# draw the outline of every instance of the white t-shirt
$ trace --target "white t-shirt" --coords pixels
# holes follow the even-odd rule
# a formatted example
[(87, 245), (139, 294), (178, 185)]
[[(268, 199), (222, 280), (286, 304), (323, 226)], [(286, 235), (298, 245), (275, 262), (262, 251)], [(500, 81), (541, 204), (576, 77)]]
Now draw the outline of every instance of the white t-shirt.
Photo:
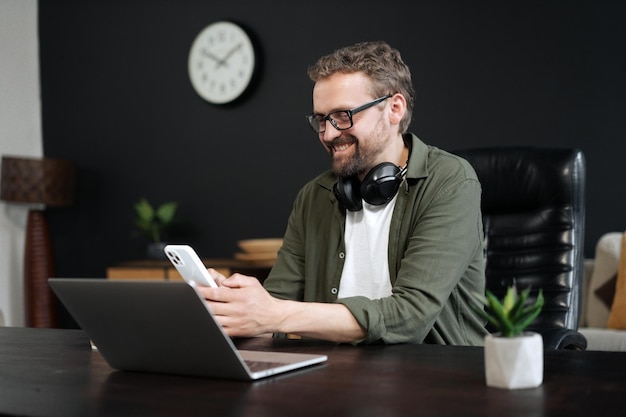
[(345, 240), (346, 254), (345, 262), (340, 282), (338, 298), (344, 298), (352, 296), (364, 296), (372, 300), (386, 297), (391, 295), (391, 285), (388, 264), (388, 244), (390, 223), (395, 205), (396, 196), (390, 202), (385, 205), (374, 206), (363, 201), (363, 209), (359, 211), (348, 211), (346, 215)]

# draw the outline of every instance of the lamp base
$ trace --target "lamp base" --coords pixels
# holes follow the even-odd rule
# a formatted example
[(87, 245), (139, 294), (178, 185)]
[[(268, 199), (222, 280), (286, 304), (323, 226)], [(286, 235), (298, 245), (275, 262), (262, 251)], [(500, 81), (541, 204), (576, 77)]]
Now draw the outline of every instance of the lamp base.
[(51, 240), (47, 219), (43, 210), (30, 210), (28, 216), (25, 240), (24, 265), (24, 286), (26, 321), (26, 327), (57, 327), (57, 299), (48, 284), (48, 278), (54, 277), (54, 264)]

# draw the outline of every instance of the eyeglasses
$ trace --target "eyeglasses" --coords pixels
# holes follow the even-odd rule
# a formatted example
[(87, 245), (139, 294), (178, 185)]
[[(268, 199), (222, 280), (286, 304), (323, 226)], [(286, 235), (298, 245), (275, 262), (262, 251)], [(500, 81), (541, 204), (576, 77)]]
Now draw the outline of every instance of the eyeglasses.
[(353, 125), (353, 116), (358, 113), (371, 107), (393, 96), (389, 93), (388, 95), (381, 97), (358, 107), (348, 110), (343, 110), (332, 112), (326, 115), (316, 114), (310, 114), (306, 116), (308, 123), (313, 130), (318, 133), (324, 133), (326, 129), (326, 121), (329, 120), (333, 127), (338, 130), (345, 130), (350, 129)]

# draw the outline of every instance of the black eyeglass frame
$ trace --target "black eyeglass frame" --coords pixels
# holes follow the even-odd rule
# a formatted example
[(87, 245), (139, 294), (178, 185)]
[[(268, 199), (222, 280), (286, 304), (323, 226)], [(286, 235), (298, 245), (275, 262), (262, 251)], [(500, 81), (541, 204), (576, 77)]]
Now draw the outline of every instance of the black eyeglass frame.
[[(354, 115), (360, 112), (376, 105), (393, 96), (393, 94), (388, 94), (388, 95), (375, 99), (372, 101), (352, 109), (348, 110), (340, 110), (332, 112), (320, 118), (320, 114), (313, 113), (306, 115), (307, 121), (312, 130), (319, 134), (321, 133), (325, 133), (325, 129), (326, 121), (329, 121), (334, 128), (339, 131), (351, 129), (354, 125), (353, 118)], [(347, 114), (351, 125), (342, 128), (338, 127), (337, 122), (332, 117), (333, 114), (343, 113)], [(320, 129), (318, 130), (315, 128), (313, 123), (314, 119)], [(321, 130), (323, 126), (323, 130)]]

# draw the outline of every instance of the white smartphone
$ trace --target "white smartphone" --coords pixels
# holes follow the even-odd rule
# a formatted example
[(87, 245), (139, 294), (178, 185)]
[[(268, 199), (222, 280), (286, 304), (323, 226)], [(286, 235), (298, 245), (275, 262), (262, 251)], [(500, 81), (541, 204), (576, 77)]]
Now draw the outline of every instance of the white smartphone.
[(187, 245), (167, 245), (164, 249), (165, 254), (186, 282), (192, 285), (198, 284), (213, 287), (217, 287), (217, 285), (193, 248)]

